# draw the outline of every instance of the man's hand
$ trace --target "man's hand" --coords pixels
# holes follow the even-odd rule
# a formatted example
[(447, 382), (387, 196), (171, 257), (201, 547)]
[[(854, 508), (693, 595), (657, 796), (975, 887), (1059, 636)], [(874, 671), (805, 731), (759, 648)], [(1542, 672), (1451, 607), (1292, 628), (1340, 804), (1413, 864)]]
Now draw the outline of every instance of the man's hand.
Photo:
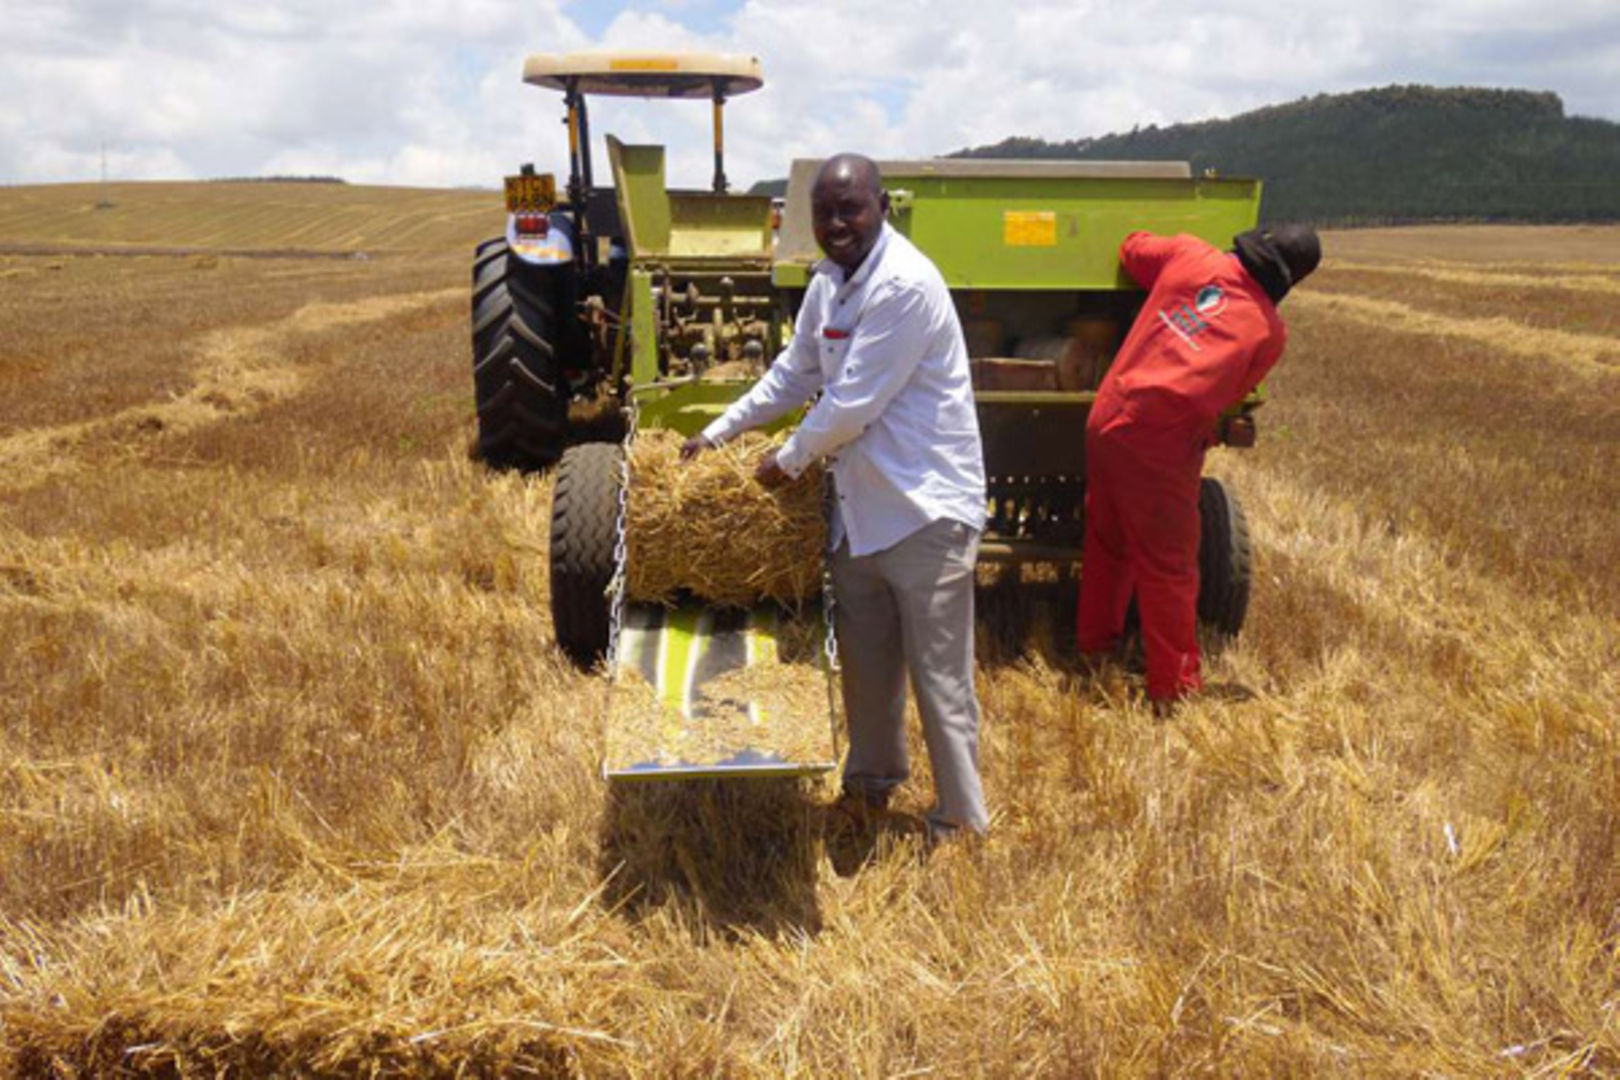
[(754, 477), (756, 481), (766, 488), (775, 488), (783, 486), (791, 482), (792, 477), (778, 465), (776, 452), (772, 451), (763, 458), (755, 469)]
[(679, 450), (679, 456), (682, 461), (690, 461), (706, 450), (713, 449), (715, 444), (706, 437), (700, 433), (685, 440)]

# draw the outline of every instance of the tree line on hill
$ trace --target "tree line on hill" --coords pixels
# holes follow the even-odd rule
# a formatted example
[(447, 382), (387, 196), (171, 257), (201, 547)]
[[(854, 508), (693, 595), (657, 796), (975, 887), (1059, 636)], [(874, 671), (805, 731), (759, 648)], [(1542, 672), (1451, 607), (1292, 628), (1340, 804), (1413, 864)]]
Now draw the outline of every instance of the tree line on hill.
[(958, 152), (953, 157), (1189, 161), (1194, 171), (1261, 177), (1265, 184), (1261, 218), (1344, 225), (1456, 220), (1546, 222), (1620, 220), (1620, 123), (1565, 115), (1562, 100), (1552, 92), (1413, 86), (1392, 86), (1345, 94), (1322, 94), (1220, 120), (1136, 128), (1127, 133), (1055, 142), (1021, 136)]

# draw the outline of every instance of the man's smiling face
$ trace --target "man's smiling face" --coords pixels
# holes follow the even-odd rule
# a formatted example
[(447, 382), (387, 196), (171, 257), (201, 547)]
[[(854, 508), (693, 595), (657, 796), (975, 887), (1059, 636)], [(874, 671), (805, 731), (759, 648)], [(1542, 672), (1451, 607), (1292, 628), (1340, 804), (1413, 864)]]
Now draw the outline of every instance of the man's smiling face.
[(812, 227), (817, 243), (829, 258), (848, 274), (853, 273), (871, 251), (880, 235), (887, 206), (887, 196), (882, 190), (876, 169), (865, 159), (842, 155), (828, 161), (818, 175), (811, 195)]

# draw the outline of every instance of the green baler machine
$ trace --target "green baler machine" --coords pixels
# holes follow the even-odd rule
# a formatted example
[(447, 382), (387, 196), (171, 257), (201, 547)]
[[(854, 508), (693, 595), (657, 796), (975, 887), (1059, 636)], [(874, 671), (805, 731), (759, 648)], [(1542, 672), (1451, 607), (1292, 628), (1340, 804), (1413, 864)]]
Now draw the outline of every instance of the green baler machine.
[[(1002, 388), (989, 378), (976, 379), (975, 392), (990, 488), (990, 521), (980, 554), (985, 561), (1079, 561), (1083, 528), (1086, 419), (1107, 361), (1141, 306), (1142, 293), (1124, 272), (1118, 256), (1120, 244), (1131, 231), (1196, 235), (1222, 248), (1257, 221), (1262, 185), (1257, 179), (1193, 176), (1187, 164), (1174, 162), (1055, 162), (1005, 160), (923, 159), (879, 163), (891, 204), (891, 224), (931, 257), (951, 288), (977, 371), (1005, 356), (1013, 361), (1050, 354), (1051, 343), (1070, 344), (1068, 327), (1103, 327), (1100, 345), (1107, 353), (1075, 386)], [(1237, 633), (1247, 605), (1248, 549), (1241, 509), (1217, 481), (1205, 481), (1207, 594), (1200, 599), (1203, 618), (1224, 632)], [(777, 286), (801, 296), (818, 255), (809, 223), (809, 194), (819, 162), (801, 159), (791, 168), (782, 238), (772, 276)], [(1233, 411), (1246, 420), (1262, 399), (1257, 393)], [(1252, 434), (1252, 422), (1225, 428)]]
[[(891, 203), (891, 224), (931, 257), (951, 288), (964, 326), (996, 328), (990, 335), (968, 334), (974, 361), (1023, 361), (1065, 335), (1065, 327), (1079, 320), (1114, 328), (1114, 345), (1135, 316), (1143, 294), (1125, 274), (1118, 258), (1119, 243), (1133, 230), (1196, 235), (1222, 247), (1256, 223), (1262, 184), (1253, 178), (1194, 177), (1184, 162), (1100, 163), (930, 159), (879, 162)], [(987, 560), (1077, 561), (1083, 524), (1084, 428), (1101, 365), (1085, 387), (1004, 389), (980, 384), (975, 390), (991, 490), (991, 523), (980, 553)], [(632, 269), (632, 287), (626, 298), (634, 325), (643, 328), (631, 368), (643, 422), (694, 434), (747, 388), (749, 380), (668, 379), (657, 363), (652, 271)], [(770, 261), (770, 286), (778, 305), (772, 353), (782, 344), (820, 254), (812, 237), (808, 198), (819, 160), (794, 162), (784, 203), (780, 240)], [(1206, 620), (1233, 634), (1243, 621), (1237, 596), (1204, 604)], [(1229, 495), (1211, 480), (1204, 501), (1220, 503), (1241, 528), (1241, 512)], [(1235, 410), (1246, 418), (1262, 401), (1258, 393)], [(711, 255), (720, 273), (736, 271)], [(707, 196), (741, 203), (743, 197)], [(626, 217), (638, 214), (627, 200)]]
[[(777, 625), (775, 615), (615, 610), (608, 586), (621, 572), (624, 447), (569, 428), (562, 408), (590, 394), (644, 429), (694, 434), (743, 394), (785, 344), (819, 255), (810, 226), (810, 189), (820, 161), (794, 161), (784, 200), (728, 193), (723, 163), (722, 116), (726, 99), (761, 86), (758, 62), (748, 57), (665, 54), (582, 54), (530, 57), (524, 79), (563, 91), (570, 134), (570, 170), (563, 201), (550, 175), (508, 178), (508, 237), (480, 244), (474, 263), (473, 344), (481, 445), (490, 463), (529, 468), (558, 463), (551, 536), (552, 608), (558, 643), (580, 663), (596, 663), (618, 631), (620, 653), (640, 652), (659, 691), (690, 714), (700, 679), (693, 674), (723, 652), (752, 657)], [(1190, 233), (1222, 247), (1258, 220), (1260, 181), (1192, 174), (1186, 164), (926, 159), (879, 162), (891, 203), (890, 223), (932, 258), (952, 290), (970, 348), (989, 485), (989, 522), (980, 557), (988, 561), (1078, 562), (1084, 523), (1084, 425), (1099, 382), (1143, 295), (1123, 273), (1117, 250), (1129, 232)], [(669, 190), (663, 146), (607, 142), (613, 187), (593, 185), (586, 95), (708, 99), (715, 124), (715, 175), (711, 191)], [(1204, 480), (1199, 616), (1219, 632), (1237, 633), (1247, 608), (1250, 553), (1241, 509), (1217, 481)], [(779, 774), (830, 768), (832, 760), (793, 761), (771, 754), (766, 734), (720, 767), (646, 763), (607, 773), (628, 776)], [(1236, 445), (1251, 439), (1257, 395), (1234, 407)], [(683, 672), (664, 670), (675, 655)]]

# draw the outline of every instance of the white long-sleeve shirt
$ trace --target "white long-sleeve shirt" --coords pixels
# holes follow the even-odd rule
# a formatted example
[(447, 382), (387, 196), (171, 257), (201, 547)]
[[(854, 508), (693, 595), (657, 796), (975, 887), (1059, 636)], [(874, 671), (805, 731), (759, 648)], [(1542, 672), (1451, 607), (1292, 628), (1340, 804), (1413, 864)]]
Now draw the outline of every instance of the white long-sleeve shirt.
[(935, 266), (905, 237), (885, 224), (877, 243), (852, 277), (829, 259), (818, 264), (797, 317), (794, 336), (763, 377), (702, 433), (715, 444), (781, 417), (820, 392), (821, 396), (777, 454), (778, 466), (794, 477), (816, 459), (829, 458), (838, 498), (831, 539), (835, 547), (846, 534), (853, 557), (884, 550), (937, 519), (952, 519), (982, 531), (987, 516), (982, 449), (963, 334), (947, 286)]

